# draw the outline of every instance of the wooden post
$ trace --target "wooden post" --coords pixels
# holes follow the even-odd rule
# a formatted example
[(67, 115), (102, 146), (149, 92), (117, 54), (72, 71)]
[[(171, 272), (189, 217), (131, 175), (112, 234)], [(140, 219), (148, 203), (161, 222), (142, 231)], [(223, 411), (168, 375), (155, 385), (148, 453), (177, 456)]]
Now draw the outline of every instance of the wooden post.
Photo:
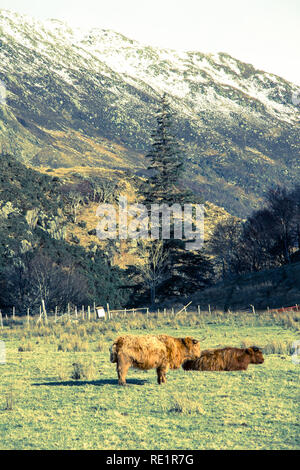
[(110, 312), (109, 303), (107, 303), (107, 316), (108, 318), (106, 319), (110, 319)]
[(85, 313), (84, 304), (83, 306), (82, 304), (82, 318), (84, 321)]
[(57, 318), (58, 308), (56, 305), (55, 310), (55, 324), (57, 322)]
[(209, 314), (211, 314), (211, 310), (210, 303), (208, 306)]
[(90, 306), (88, 306), (88, 319), (90, 322), (91, 313)]
[(148, 319), (149, 316), (149, 309), (148, 307), (146, 313)]
[(201, 310), (200, 305), (197, 306), (198, 312), (199, 316), (201, 314)]
[(164, 308), (164, 316), (166, 316), (166, 308)]
[(255, 314), (255, 309), (254, 305), (249, 305), (253, 308), (252, 309), (253, 314)]
[(70, 319), (70, 305), (68, 302), (67, 307), (68, 318)]
[(77, 307), (78, 306), (75, 306), (75, 316), (76, 320), (78, 316)]
[(45, 320), (45, 323), (48, 323), (47, 314), (46, 310), (45, 305), (44, 299), (42, 299), (42, 304), (43, 312)]
[(184, 309), (186, 312), (186, 308), (193, 302), (191, 300), (189, 303), (176, 313), (178, 314), (181, 313)]
[(3, 328), (3, 322), (2, 313), (0, 309), (0, 324), (2, 330)]
[(15, 308), (13, 305), (13, 309), (12, 316), (14, 320), (15, 318)]
[(97, 318), (96, 305), (94, 301), (93, 305), (94, 313), (94, 317), (96, 321)]
[(30, 310), (28, 306), (27, 311), (27, 324), (29, 328), (30, 322)]

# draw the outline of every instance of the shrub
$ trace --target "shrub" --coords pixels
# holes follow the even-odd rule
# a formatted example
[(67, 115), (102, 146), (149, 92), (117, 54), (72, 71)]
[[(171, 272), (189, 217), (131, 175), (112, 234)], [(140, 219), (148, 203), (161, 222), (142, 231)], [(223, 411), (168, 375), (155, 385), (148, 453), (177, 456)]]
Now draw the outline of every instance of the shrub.
[(192, 414), (203, 414), (205, 413), (200, 403), (196, 402), (185, 397), (179, 396), (174, 396), (172, 400), (172, 403), (171, 408), (168, 409), (168, 412), (173, 413)]
[(87, 341), (83, 341), (80, 337), (69, 335), (63, 335), (60, 342), (58, 345), (58, 351), (71, 352), (84, 352), (88, 351), (88, 343)]
[(263, 348), (264, 353), (267, 354), (292, 354), (293, 350), (293, 343), (291, 342), (286, 343), (279, 341), (273, 341), (273, 342), (266, 344)]
[(80, 362), (73, 363), (73, 371), (71, 377), (72, 379), (77, 380), (84, 379), (88, 380), (92, 380), (96, 375), (96, 368), (93, 362), (92, 363), (91, 361), (84, 364)]

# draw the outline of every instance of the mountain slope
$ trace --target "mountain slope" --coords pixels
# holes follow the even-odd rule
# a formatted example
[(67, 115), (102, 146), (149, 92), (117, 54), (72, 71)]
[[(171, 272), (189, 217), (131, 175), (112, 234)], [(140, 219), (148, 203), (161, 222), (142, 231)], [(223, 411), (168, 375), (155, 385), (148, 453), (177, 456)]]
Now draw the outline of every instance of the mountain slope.
[(160, 95), (166, 91), (176, 116), (174, 128), (185, 149), (187, 162), (186, 183), (210, 201), (239, 216), (245, 216), (252, 209), (258, 206), (265, 190), (271, 184), (283, 183), (289, 186), (299, 180), (299, 110), (292, 102), (292, 95), (297, 92), (297, 87), (281, 78), (258, 70), (224, 53), (206, 55), (199, 52), (179, 52), (148, 47), (112, 31), (97, 29), (89, 31), (73, 30), (60, 21), (50, 20), (42, 23), (31, 18), (0, 10), (0, 77), (7, 89), (7, 106), (0, 106), (0, 133), (2, 148), (19, 156), (26, 162), (45, 167), (100, 166), (115, 169), (129, 169), (143, 176), (146, 166), (144, 156), (151, 142), (151, 132), (155, 124), (155, 113)]

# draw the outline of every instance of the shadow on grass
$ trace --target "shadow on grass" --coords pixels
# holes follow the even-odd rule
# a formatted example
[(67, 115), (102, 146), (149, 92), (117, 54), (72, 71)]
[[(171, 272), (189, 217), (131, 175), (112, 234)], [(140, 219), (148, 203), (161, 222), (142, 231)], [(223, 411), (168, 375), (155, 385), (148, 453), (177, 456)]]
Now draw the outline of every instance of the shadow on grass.
[[(118, 386), (118, 380), (116, 379), (101, 379), (99, 380), (93, 380), (89, 381), (83, 380), (56, 381), (38, 383), (34, 383), (31, 385), (38, 386), (73, 386), (92, 385), (97, 386), (110, 385), (114, 385)], [(127, 385), (143, 385), (148, 382), (146, 380), (134, 379), (126, 379)]]

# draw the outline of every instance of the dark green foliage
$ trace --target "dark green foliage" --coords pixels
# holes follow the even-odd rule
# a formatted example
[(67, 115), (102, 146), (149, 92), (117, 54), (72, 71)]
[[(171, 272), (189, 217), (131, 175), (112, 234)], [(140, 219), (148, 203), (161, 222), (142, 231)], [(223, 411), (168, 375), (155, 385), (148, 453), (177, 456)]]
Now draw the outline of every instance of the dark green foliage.
[[(85, 249), (77, 243), (72, 245), (65, 241), (64, 228), (69, 214), (68, 196), (61, 191), (62, 184), (58, 178), (54, 179), (24, 166), (9, 155), (0, 155), (1, 174), (0, 181), (0, 309), (10, 309), (14, 305), (19, 313), (26, 313), (27, 307), (37, 311), (43, 298), (47, 309), (53, 309), (57, 306), (64, 309), (68, 303), (78, 306), (109, 303), (112, 308), (125, 304), (128, 296), (127, 291), (119, 287), (124, 284), (122, 271), (115, 267), (111, 267), (108, 258), (98, 249)], [(88, 185), (84, 182), (80, 187), (83, 194)], [(79, 241), (75, 235), (73, 235), (75, 243)]]
[(60, 183), (57, 179), (50, 176), (41, 174), (37, 171), (27, 167), (18, 161), (11, 155), (3, 153), (0, 156), (0, 184), (1, 190), (0, 197), (2, 202), (12, 201), (15, 207), (24, 213), (27, 210), (38, 208), (43, 208), (47, 207), (49, 211), (53, 213), (57, 208), (61, 206), (58, 190)]
[(159, 289), (159, 293), (163, 293), (167, 297), (173, 298), (177, 296), (181, 297), (190, 295), (211, 285), (214, 278), (214, 271), (212, 263), (203, 251), (190, 251), (185, 249), (184, 246), (179, 246), (175, 247), (173, 242), (173, 246), (170, 250), (169, 264), (167, 269), (169, 276), (166, 282), (162, 283)]
[[(156, 292), (161, 299), (168, 297), (185, 296), (210, 284), (213, 277), (213, 269), (211, 264), (202, 252), (192, 252), (185, 249), (183, 240), (175, 238), (174, 231), (175, 220), (171, 218), (170, 239), (164, 239), (160, 242), (154, 241), (148, 249), (149, 259), (147, 265), (148, 269), (139, 269), (139, 282), (150, 289), (151, 304), (155, 303)], [(172, 131), (174, 117), (171, 112), (166, 95), (162, 95), (160, 108), (157, 114), (157, 126), (152, 135), (153, 141), (151, 150), (147, 155), (150, 159), (150, 165), (148, 169), (152, 172), (141, 189), (146, 203), (150, 208), (150, 204), (164, 204), (169, 207), (174, 204), (178, 204), (183, 210), (183, 205), (189, 203), (195, 204), (201, 202), (201, 198), (190, 190), (183, 188), (182, 182), (184, 174), (184, 153)], [(153, 265), (154, 253), (153, 247), (161, 242), (162, 248), (160, 258), (163, 262), (160, 267), (158, 277)]]
[(217, 261), (222, 264), (223, 278), (231, 275), (259, 271), (288, 264), (297, 259), (296, 251), (299, 250), (300, 230), (300, 190), (298, 185), (290, 192), (285, 187), (278, 186), (269, 190), (266, 195), (264, 207), (252, 213), (243, 223), (230, 219), (220, 223), (216, 226), (210, 241), (211, 250)]
[(182, 195), (178, 188), (178, 182), (183, 173), (184, 159), (185, 158), (183, 150), (180, 145), (172, 130), (173, 124), (172, 120), (173, 116), (165, 94), (161, 97), (160, 106), (156, 119), (157, 123), (156, 128), (152, 134), (153, 143), (150, 152), (145, 156), (151, 160), (148, 169), (151, 173), (142, 189), (144, 194), (146, 203), (173, 203), (182, 201)]

